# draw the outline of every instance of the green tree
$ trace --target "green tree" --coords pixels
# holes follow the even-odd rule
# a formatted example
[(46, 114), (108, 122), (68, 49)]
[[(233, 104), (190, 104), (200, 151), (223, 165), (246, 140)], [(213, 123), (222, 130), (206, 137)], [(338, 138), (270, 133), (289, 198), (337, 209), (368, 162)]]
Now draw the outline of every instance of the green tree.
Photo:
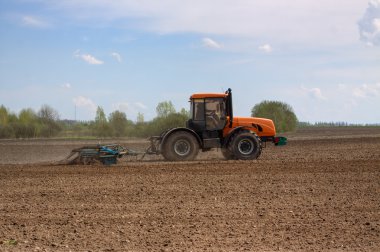
[(51, 137), (57, 135), (62, 129), (62, 128), (59, 122), (59, 113), (54, 109), (48, 105), (43, 105), (38, 112), (37, 115), (39, 119), (39, 123), (41, 124), (40, 129), (39, 135), (45, 137)]
[(180, 112), (180, 114), (189, 118), (190, 116), (190, 111), (189, 111), (184, 108), (182, 108)]
[(139, 112), (138, 111), (137, 118), (137, 123), (144, 123), (144, 114)]
[(254, 106), (251, 111), (251, 115), (254, 117), (259, 117), (271, 119), (273, 120), (277, 131), (280, 132), (287, 132), (296, 130), (298, 120), (291, 106), (283, 102), (275, 101), (268, 101), (266, 100)]
[(37, 121), (37, 116), (33, 109), (29, 108), (25, 109), (22, 109), (19, 114), (18, 118), (20, 123), (24, 124), (33, 123)]
[(104, 111), (102, 107), (98, 106), (97, 108), (94, 125), (93, 126), (94, 130), (94, 134), (97, 136), (102, 137), (110, 136), (111, 134), (111, 130), (107, 121), (107, 119)]
[(171, 113), (172, 114), (176, 113), (174, 106), (171, 101), (163, 101), (158, 104), (156, 108), (157, 117), (162, 118), (168, 117)]
[(9, 115), (7, 108), (5, 108), (2, 104), (0, 107), (0, 125), (5, 126), (8, 124), (8, 113)]
[(111, 128), (113, 132), (113, 135), (117, 137), (124, 136), (126, 132), (128, 121), (125, 113), (120, 111), (116, 110), (109, 115), (109, 123)]
[(157, 117), (151, 121), (147, 127), (148, 127), (147, 133), (151, 135), (158, 135), (162, 133), (164, 131), (172, 128), (179, 127), (185, 127), (186, 123), (188, 119), (188, 115), (187, 115), (180, 113), (172, 113), (165, 117)]
[(0, 138), (9, 138), (14, 137), (14, 131), (12, 126), (11, 125), (12, 119), (11, 121), (11, 116), (7, 109), (2, 105), (1, 107), (0, 105)]
[(19, 138), (26, 138), (37, 137), (39, 134), (39, 129), (38, 118), (36, 114), (33, 109), (27, 108), (29, 109), (25, 109), (21, 110), (18, 116), (18, 120), (17, 121), (12, 123), (12, 127), (14, 128), (15, 136)]
[(95, 122), (98, 123), (103, 124), (107, 123), (107, 119), (104, 111), (102, 107), (98, 106), (97, 109), (95, 118)]

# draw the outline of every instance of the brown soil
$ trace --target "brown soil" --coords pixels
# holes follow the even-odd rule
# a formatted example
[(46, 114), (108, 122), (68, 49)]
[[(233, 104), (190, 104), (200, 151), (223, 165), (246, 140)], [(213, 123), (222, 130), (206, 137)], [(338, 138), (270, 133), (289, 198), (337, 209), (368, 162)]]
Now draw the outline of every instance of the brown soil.
[[(56, 166), (47, 163), (64, 158), (71, 150), (90, 141), (35, 140), (31, 141), (0, 141), (0, 251), (241, 251), (379, 251), (380, 245), (380, 129), (363, 130), (352, 128), (344, 132), (326, 128), (326, 135), (321, 131), (302, 131), (289, 136), (289, 144), (284, 147), (267, 146), (259, 160), (253, 161), (224, 161), (218, 151), (202, 153), (196, 162), (165, 162), (155, 155), (142, 162), (133, 158), (124, 158), (116, 165), (109, 167), (100, 165), (86, 166)], [(122, 140), (121, 144), (142, 150), (147, 143), (142, 141)]]

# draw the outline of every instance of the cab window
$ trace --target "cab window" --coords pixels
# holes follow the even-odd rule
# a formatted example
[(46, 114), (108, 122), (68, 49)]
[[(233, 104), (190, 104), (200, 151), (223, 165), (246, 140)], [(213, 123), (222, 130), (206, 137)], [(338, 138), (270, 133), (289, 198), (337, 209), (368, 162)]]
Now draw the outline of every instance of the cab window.
[(226, 114), (225, 103), (223, 98), (207, 98), (208, 99), (205, 99), (206, 108), (205, 106), (206, 127), (209, 130), (220, 130), (224, 128), (226, 121)]

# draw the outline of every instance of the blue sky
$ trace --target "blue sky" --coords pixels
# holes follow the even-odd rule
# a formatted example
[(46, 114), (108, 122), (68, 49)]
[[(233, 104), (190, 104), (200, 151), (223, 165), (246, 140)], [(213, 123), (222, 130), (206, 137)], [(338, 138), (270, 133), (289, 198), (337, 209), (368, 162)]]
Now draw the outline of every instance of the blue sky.
[(124, 111), (129, 119), (135, 120), (138, 112), (143, 113), (147, 121), (155, 116), (155, 107), (160, 101), (171, 100), (177, 109), (187, 108), (190, 94), (200, 92), (222, 92), (231, 86), (234, 94), (235, 115), (249, 116), (251, 107), (263, 100), (277, 100), (291, 104), (300, 121), (344, 121), (354, 123), (380, 123), (380, 0), (281, 0), (258, 1), (254, 0), (198, 0), (188, 1), (166, 0), (117, 0), (14, 0), (10, 1), (0, 0), (0, 103), (16, 113), (25, 108), (32, 108), (37, 111), (43, 104), (48, 104), (58, 111), (62, 119), (74, 119), (76, 110), (76, 118), (80, 120), (94, 120), (97, 105), (103, 107), (107, 115), (115, 110)]

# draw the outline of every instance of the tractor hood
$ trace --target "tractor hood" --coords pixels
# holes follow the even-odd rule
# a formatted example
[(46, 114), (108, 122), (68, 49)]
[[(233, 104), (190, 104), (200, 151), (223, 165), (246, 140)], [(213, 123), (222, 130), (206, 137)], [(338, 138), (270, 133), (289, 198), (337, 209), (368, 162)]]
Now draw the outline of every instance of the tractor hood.
[(275, 136), (276, 132), (274, 124), (272, 120), (263, 118), (253, 117), (234, 117), (233, 120), (233, 128), (241, 126), (249, 128), (254, 131), (260, 136)]

